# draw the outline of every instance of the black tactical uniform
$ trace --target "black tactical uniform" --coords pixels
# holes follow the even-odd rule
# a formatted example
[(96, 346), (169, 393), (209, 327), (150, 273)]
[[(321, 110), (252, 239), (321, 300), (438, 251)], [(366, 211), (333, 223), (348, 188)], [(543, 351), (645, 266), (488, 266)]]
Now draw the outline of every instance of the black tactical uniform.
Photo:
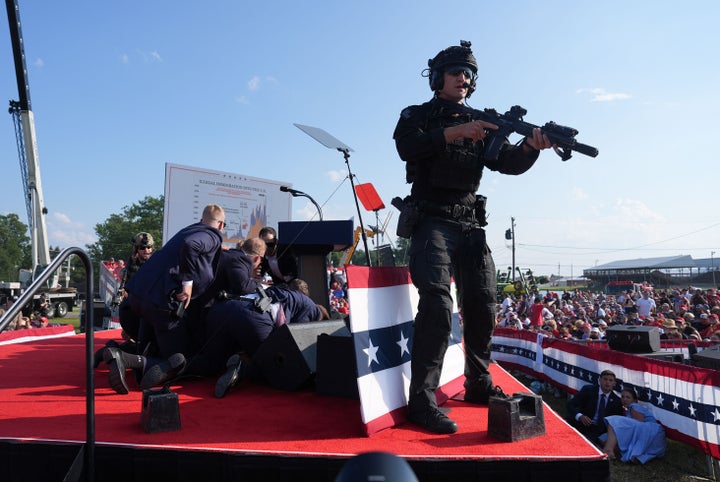
[[(538, 157), (538, 150), (528, 154), (520, 147), (505, 143), (497, 160), (488, 162), (482, 158), (484, 144), (466, 139), (447, 144), (443, 132), (445, 128), (472, 120), (473, 108), (436, 97), (429, 102), (403, 110), (394, 133), (398, 153), (406, 163), (407, 181), (412, 183), (411, 197), (405, 202), (414, 206), (418, 221), (411, 230), (410, 263), (409, 267), (413, 283), (419, 291), (418, 311), (415, 319), (411, 366), (412, 372), (408, 405), (408, 416), (411, 421), (432, 431), (452, 434), (458, 426), (438, 410), (435, 396), (451, 329), (452, 314), (451, 277), (456, 281), (459, 308), (463, 318), (466, 401), (485, 403), (495, 390), (488, 370), (496, 308), (496, 277), (495, 266), (482, 228), (485, 224), (484, 197), (476, 195), (484, 166), (500, 173), (517, 175), (527, 171)], [(442, 68), (449, 64), (470, 66), (476, 73), (477, 65), (468, 45), (446, 49), (429, 62), (433, 90), (440, 90), (433, 83), (433, 68), (442, 77)]]
[[(145, 261), (138, 254), (138, 250), (142, 248), (154, 248), (154, 241), (151, 234), (144, 232), (140, 232), (132, 239), (133, 247), (133, 253), (126, 262), (118, 292), (119, 297), (124, 292), (126, 283), (137, 273)], [(123, 295), (118, 308), (118, 314), (122, 328), (132, 340), (137, 340), (139, 334), (140, 318), (131, 310), (126, 297)]]

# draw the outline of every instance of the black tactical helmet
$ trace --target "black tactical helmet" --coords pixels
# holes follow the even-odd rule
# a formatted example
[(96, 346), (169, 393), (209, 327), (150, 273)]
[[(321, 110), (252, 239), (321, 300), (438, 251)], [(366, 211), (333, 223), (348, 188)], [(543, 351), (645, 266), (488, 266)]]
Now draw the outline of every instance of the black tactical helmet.
[(133, 238), (132, 243), (136, 249), (150, 247), (148, 248), (153, 248), (154, 242), (152, 235), (146, 232), (140, 232)]
[(469, 67), (473, 74), (468, 91), (468, 99), (476, 87), (476, 80), (478, 68), (477, 62), (471, 50), (471, 42), (460, 40), (460, 46), (452, 46), (445, 49), (440, 52), (433, 58), (428, 60), (429, 79), (430, 87), (434, 92), (442, 89), (444, 82), (443, 75), (447, 68), (456, 66)]

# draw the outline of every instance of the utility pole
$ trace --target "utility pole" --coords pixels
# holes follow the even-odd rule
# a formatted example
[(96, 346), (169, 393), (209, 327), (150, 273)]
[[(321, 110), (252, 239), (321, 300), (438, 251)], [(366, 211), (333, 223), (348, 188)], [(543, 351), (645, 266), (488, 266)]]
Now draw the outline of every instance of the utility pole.
[(512, 240), (512, 270), (511, 268), (512, 276), (512, 282), (516, 281), (515, 280), (516, 265), (515, 260), (515, 236), (514, 232), (515, 226), (515, 222), (514, 217), (511, 217), (511, 229), (506, 230), (505, 237), (506, 240)]

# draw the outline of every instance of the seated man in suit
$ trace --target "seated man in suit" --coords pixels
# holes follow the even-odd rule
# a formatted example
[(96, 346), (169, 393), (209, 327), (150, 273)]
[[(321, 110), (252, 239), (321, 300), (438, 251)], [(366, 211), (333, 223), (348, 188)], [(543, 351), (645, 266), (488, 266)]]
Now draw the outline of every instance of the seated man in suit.
[(567, 421), (579, 431), (593, 442), (598, 443), (598, 437), (607, 431), (604, 417), (612, 415), (623, 415), (623, 409), (620, 396), (613, 391), (616, 384), (616, 376), (611, 370), (605, 370), (600, 374), (599, 386), (592, 384), (584, 386), (574, 397), (567, 402)]

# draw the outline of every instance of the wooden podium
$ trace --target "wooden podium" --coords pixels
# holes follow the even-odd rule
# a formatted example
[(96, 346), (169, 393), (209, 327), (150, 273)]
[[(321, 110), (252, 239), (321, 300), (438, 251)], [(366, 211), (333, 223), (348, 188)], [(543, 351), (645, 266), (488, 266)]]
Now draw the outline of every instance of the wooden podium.
[(304, 280), (308, 283), (311, 298), (318, 304), (324, 306), (329, 310), (328, 256), (330, 252), (344, 250), (353, 244), (353, 220), (332, 220), (330, 221), (290, 221), (278, 223), (278, 238), (281, 244), (290, 246), (297, 257), (298, 277)]

